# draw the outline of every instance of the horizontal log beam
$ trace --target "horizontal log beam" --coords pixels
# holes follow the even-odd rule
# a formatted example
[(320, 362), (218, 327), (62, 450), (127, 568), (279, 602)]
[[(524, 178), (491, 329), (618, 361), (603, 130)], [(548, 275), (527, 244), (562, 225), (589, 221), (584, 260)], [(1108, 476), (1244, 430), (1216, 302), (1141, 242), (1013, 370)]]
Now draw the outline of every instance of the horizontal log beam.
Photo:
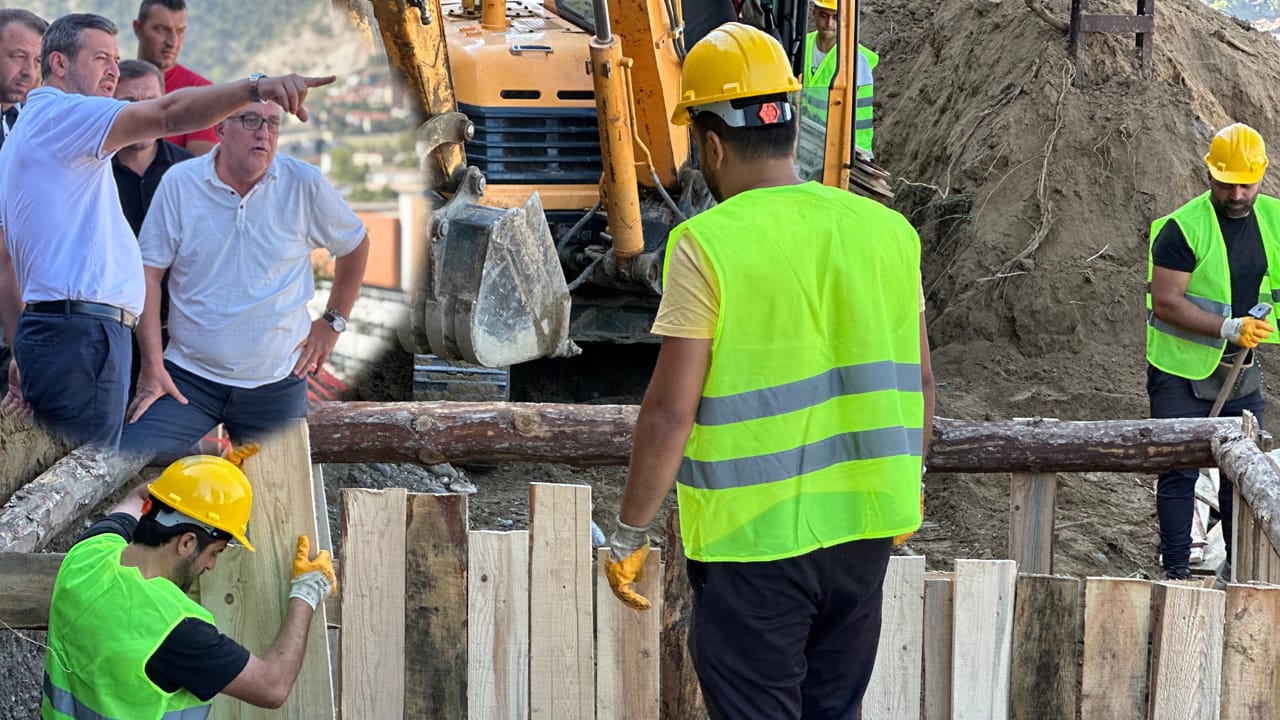
[[(314, 411), (308, 416), (314, 462), (410, 462), (427, 463), (486, 461), (552, 462), (578, 466), (624, 466), (629, 460), (637, 406), (503, 403), (359, 403), (332, 403)], [(1043, 419), (990, 422), (937, 418), (927, 462), (931, 471), (972, 473), (1106, 471), (1156, 472), (1175, 467), (1216, 466), (1210, 446), (1211, 437), (1222, 428), (1239, 429), (1238, 418), (1153, 420), (1065, 421)]]

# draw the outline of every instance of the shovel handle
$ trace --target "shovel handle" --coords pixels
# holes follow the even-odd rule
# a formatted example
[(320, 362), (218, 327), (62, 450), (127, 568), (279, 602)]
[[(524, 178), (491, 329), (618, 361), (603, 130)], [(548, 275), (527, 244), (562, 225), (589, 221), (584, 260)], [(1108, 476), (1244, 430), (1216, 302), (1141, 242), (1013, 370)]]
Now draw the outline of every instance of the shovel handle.
[(1216, 398), (1208, 417), (1213, 418), (1218, 416), (1228, 396), (1231, 392), (1242, 367), (1245, 357), (1249, 351), (1244, 348), (1240, 348), (1237, 353), (1223, 385)]

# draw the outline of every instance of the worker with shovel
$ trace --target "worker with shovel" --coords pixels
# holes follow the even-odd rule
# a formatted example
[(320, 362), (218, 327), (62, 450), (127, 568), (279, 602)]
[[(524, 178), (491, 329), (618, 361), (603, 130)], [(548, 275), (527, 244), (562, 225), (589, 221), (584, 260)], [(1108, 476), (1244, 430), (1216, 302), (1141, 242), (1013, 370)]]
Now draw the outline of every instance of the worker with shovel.
[(849, 718), (857, 715), (877, 652), (882, 587), (893, 537), (919, 527), (922, 451), (928, 442), (933, 392), (924, 319), (919, 306), (920, 239), (903, 216), (870, 199), (798, 178), (792, 158), (797, 126), (788, 95), (801, 89), (777, 40), (748, 25), (728, 22), (691, 47), (683, 67), (681, 95), (671, 122), (692, 127), (701, 172), (718, 204), (671, 231), (662, 301), (653, 331), (664, 339), (638, 418), (632, 460), (605, 571), (615, 595), (633, 609), (650, 607), (633, 588), (648, 551), (647, 531), (672, 484), (676, 482), (693, 602), (688, 642), (711, 718)]
[[(1262, 376), (1254, 348), (1263, 342), (1280, 342), (1270, 304), (1280, 295), (1280, 200), (1258, 193), (1268, 162), (1262, 136), (1251, 127), (1237, 122), (1217, 132), (1204, 159), (1208, 167), (1208, 191), (1152, 224), (1149, 264), (1147, 347), (1148, 371), (1147, 387), (1152, 418), (1206, 417), (1219, 410), (1223, 416), (1238, 416), (1247, 409), (1261, 420), (1265, 406), (1261, 390)], [(1179, 468), (1160, 474), (1157, 484), (1157, 508), (1164, 579), (1188, 579), (1197, 468)], [(1219, 573), (1219, 580), (1229, 579), (1232, 505), (1232, 485), (1225, 477), (1221, 480), (1218, 498), (1228, 559)]]
[[(191, 456), (169, 466), (154, 482), (127, 495), (108, 517), (92, 525), (66, 555), (55, 582), (49, 618), (42, 719), (105, 718), (144, 720), (207, 718), (212, 697), (222, 693), (260, 707), (280, 707), (292, 689), (304, 658), (308, 626), (316, 608), (336, 587), (336, 579), (327, 550), (312, 559), (307, 536), (299, 536), (289, 603), (276, 638), (261, 659), (218, 631), (209, 612), (185, 595), (196, 578), (214, 567), (220, 553), (233, 541), (253, 551), (246, 534), (253, 493), (245, 475), (232, 462), (212, 456)], [(274, 592), (273, 588), (254, 588), (258, 592)]]

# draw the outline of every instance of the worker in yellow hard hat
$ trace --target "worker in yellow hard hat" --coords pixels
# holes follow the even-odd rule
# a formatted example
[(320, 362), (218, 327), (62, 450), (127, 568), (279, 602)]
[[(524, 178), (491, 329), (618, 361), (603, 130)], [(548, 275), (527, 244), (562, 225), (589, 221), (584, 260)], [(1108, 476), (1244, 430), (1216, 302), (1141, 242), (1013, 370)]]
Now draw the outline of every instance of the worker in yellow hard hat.
[[(830, 87), (837, 68), (837, 58), (834, 52), (838, 39), (838, 0), (813, 0), (811, 8), (811, 24), (815, 29), (806, 36), (802, 72), (804, 90), (801, 94), (801, 110), (804, 115), (825, 124)], [(854, 119), (855, 145), (873, 156), (873, 106), (874, 86), (873, 73), (880, 59), (877, 54), (860, 43), (857, 45), (856, 92)]]
[(905, 217), (870, 199), (799, 178), (793, 162), (797, 125), (789, 95), (800, 89), (780, 43), (756, 28), (729, 22), (689, 48), (672, 122), (691, 126), (701, 172), (719, 204), (675, 227), (668, 240), (664, 292), (652, 332), (664, 339), (638, 418), (630, 467), (605, 570), (615, 596), (636, 610), (650, 605), (635, 589), (648, 552), (647, 531), (673, 483), (677, 486), (681, 528), (692, 588), (691, 655), (711, 718), (855, 718), (874, 663), (880, 626), (881, 590), (893, 537), (919, 527), (922, 456), (930, 430), (933, 387), (923, 315), (918, 304), (920, 241)]
[[(1206, 417), (1221, 396), (1221, 416), (1238, 416), (1247, 409), (1261, 420), (1265, 406), (1255, 348), (1261, 343), (1279, 343), (1274, 313), (1260, 303), (1275, 304), (1280, 296), (1280, 200), (1258, 193), (1268, 164), (1263, 137), (1251, 127), (1236, 122), (1215, 134), (1204, 160), (1208, 168), (1208, 191), (1154, 222), (1151, 227), (1147, 303), (1147, 386), (1153, 418)], [(1174, 580), (1190, 577), (1191, 531), (1198, 469), (1186, 468), (1164, 472), (1157, 481), (1157, 501), (1163, 576)], [(1219, 490), (1219, 507), (1230, 558), (1232, 485), (1224, 476)], [(1237, 358), (1240, 366), (1236, 381), (1223, 388)], [(1224, 579), (1229, 575), (1229, 559), (1220, 576)]]
[(207, 717), (212, 698), (220, 692), (257, 706), (280, 707), (291, 690), (303, 661), (308, 627), (316, 607), (337, 587), (328, 551), (311, 558), (308, 536), (299, 536), (288, 607), (274, 642), (261, 659), (216, 629), (212, 615), (185, 594), (197, 577), (215, 567), (219, 555), (233, 542), (252, 552), (247, 532), (253, 492), (243, 472), (227, 460), (210, 456), (192, 456), (173, 463), (153, 482), (130, 493), (107, 517), (91, 526), (65, 556), (55, 583), (49, 617), (42, 718), (116, 718), (134, 720)]

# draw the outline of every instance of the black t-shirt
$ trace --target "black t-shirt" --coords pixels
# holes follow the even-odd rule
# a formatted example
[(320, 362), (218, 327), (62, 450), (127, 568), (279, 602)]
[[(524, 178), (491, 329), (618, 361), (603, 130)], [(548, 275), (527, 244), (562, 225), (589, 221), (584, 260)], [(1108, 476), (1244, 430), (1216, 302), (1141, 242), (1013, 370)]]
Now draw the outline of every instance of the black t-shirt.
[[(1260, 284), (1269, 266), (1255, 212), (1237, 219), (1230, 218), (1219, 212), (1217, 216), (1226, 247), (1231, 283), (1232, 318), (1244, 316), (1259, 301)], [(1196, 269), (1197, 260), (1177, 223), (1170, 220), (1161, 229), (1152, 248), (1153, 265), (1177, 271), (1191, 273)]]
[[(168, 692), (185, 689), (204, 701), (210, 700), (224, 689), (247, 665), (250, 654), (248, 650), (216, 629), (214, 625), (197, 619), (187, 618), (180, 622), (169, 634), (147, 662), (145, 668), (148, 678), (162, 690)], [(137, 519), (123, 513), (115, 513), (91, 525), (77, 541), (112, 532), (130, 541), (137, 524)]]

